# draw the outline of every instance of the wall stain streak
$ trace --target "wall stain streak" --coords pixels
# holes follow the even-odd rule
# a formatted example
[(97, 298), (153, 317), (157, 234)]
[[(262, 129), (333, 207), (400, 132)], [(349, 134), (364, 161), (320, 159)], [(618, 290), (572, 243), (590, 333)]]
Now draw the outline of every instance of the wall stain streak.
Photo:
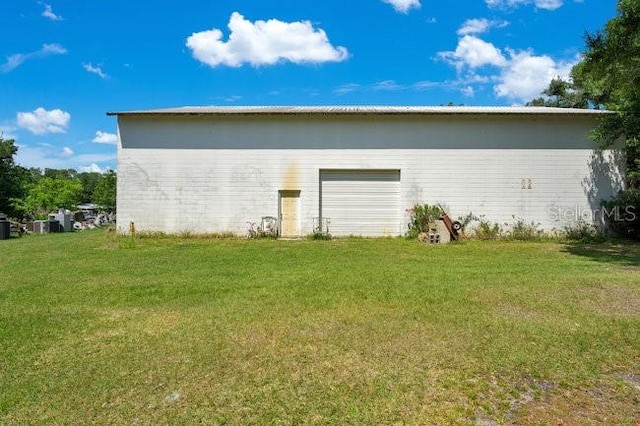
[(300, 173), (299, 168), (296, 162), (291, 162), (288, 166), (284, 176), (282, 190), (299, 190), (300, 186)]

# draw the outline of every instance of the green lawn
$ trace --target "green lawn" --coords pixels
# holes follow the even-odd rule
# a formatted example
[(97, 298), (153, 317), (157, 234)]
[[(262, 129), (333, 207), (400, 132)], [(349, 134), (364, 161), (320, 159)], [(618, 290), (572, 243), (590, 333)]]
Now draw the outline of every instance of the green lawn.
[(192, 238), (129, 238), (98, 230), (80, 233), (34, 236), (0, 242), (0, 424), (355, 424), (459, 424), (480, 425), (513, 424), (638, 424), (640, 420), (640, 246), (628, 243), (610, 243), (594, 246), (553, 243), (489, 242), (470, 241), (444, 246), (428, 246), (402, 239), (339, 239), (328, 241), (221, 240)]

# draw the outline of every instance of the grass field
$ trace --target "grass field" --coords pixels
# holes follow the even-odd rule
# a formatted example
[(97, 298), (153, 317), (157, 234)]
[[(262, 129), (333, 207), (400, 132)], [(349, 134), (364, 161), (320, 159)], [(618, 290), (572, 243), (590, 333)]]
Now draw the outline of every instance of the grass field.
[(628, 243), (607, 243), (595, 246), (540, 242), (465, 242), (443, 246), (426, 246), (404, 239), (339, 239), (328, 241), (223, 240), (169, 237), (131, 239), (100, 230), (80, 233), (33, 236), (0, 242), (0, 424), (334, 424), (338, 425), (437, 424), (501, 425), (506, 424), (606, 424), (637, 425), (640, 421), (640, 246)]

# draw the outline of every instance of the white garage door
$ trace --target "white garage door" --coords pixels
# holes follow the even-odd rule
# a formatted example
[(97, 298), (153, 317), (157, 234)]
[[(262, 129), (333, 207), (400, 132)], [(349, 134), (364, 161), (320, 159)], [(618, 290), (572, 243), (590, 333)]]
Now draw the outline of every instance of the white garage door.
[(329, 219), (329, 230), (332, 235), (339, 236), (353, 235), (370, 236), (393, 236), (401, 234), (400, 177), (400, 170), (320, 170), (321, 192), (320, 201), (321, 217)]

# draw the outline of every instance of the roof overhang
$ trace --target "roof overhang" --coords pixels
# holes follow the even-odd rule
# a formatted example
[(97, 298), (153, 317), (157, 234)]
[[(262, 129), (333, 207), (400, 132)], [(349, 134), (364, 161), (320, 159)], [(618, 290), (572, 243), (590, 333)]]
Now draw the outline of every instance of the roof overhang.
[(272, 115), (281, 116), (312, 115), (316, 116), (329, 115), (359, 116), (366, 115), (387, 115), (410, 116), (437, 115), (559, 115), (565, 116), (586, 115), (592, 116), (610, 113), (609, 111), (587, 109), (540, 107), (503, 107), (483, 106), (477, 107), (455, 106), (303, 106), (188, 106), (176, 108), (107, 112), (107, 116), (248, 116), (268, 116)]

